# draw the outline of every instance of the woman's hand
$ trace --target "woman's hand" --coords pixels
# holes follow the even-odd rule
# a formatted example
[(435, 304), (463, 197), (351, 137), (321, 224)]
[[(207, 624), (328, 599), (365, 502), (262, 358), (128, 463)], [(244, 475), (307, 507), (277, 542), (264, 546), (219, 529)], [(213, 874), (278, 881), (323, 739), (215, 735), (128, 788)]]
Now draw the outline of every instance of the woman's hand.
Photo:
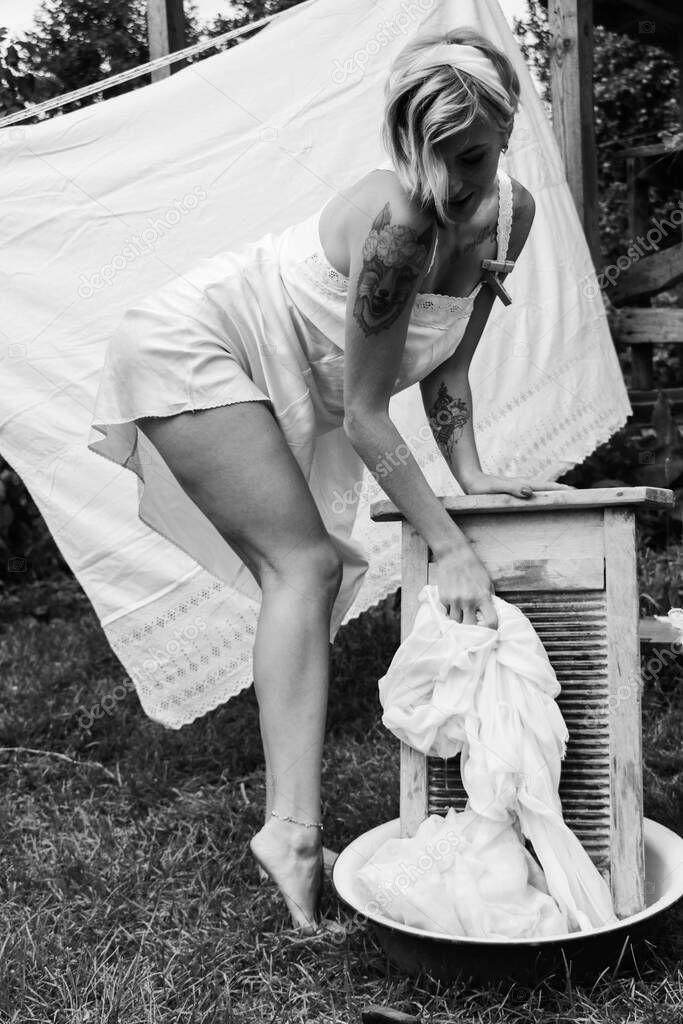
[(464, 624), (477, 624), (496, 629), (499, 624), (493, 601), (494, 585), (485, 567), (471, 547), (465, 545), (435, 559), (436, 580), (440, 601), (445, 607), (449, 617)]
[(463, 483), (463, 488), (466, 494), (508, 493), (518, 497), (525, 498), (531, 497), (534, 491), (572, 489), (577, 489), (569, 485), (543, 479), (538, 477), (534, 478), (526, 477), (500, 476), (481, 473), (472, 478), (468, 479), (466, 487)]

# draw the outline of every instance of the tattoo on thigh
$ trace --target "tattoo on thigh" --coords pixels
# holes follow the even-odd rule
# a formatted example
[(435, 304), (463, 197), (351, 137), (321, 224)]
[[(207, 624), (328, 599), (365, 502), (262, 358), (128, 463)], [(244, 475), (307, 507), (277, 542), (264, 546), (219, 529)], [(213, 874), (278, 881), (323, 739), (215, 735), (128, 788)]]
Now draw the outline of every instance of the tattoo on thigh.
[(449, 394), (446, 383), (442, 380), (437, 393), (437, 397), (430, 411), (429, 420), (431, 428), (437, 442), (448, 459), (452, 457), (454, 445), (459, 440), (470, 417), (470, 411), (465, 401)]
[(400, 224), (391, 225), (391, 209), (388, 201), (374, 220), (370, 231), (364, 242), (362, 267), (359, 275), (353, 311), (354, 318), (367, 336), (381, 332), (393, 323), (405, 309), (418, 277), (424, 268), (429, 251), (434, 226), (432, 225), (419, 235), (413, 228)]

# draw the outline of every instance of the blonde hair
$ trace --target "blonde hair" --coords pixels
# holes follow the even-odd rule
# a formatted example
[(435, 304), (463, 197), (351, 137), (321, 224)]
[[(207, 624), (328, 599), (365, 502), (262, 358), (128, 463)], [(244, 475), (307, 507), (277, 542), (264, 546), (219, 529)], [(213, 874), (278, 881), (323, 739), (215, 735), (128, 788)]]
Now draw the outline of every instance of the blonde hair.
[[(499, 131), (510, 133), (519, 104), (520, 85), (518, 77), (507, 56), (473, 28), (465, 26), (446, 33), (438, 32), (422, 34), (403, 48), (392, 63), (384, 92), (385, 104), (381, 135), (384, 147), (390, 157), (401, 185), (420, 203), (421, 208), (433, 214), (441, 226), (452, 222), (445, 211), (448, 198), (448, 172), (444, 161), (436, 148), (439, 144), (465, 130), (478, 118)], [(480, 79), (436, 60), (429, 52), (440, 43), (458, 43), (476, 47), (492, 62), (510, 101), (506, 104)]]

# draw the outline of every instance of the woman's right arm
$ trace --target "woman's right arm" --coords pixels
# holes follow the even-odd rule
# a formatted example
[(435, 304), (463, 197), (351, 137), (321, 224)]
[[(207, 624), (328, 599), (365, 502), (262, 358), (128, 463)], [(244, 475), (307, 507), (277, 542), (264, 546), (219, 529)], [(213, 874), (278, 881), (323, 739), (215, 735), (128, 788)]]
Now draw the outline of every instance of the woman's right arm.
[(435, 225), (397, 198), (383, 204), (372, 218), (355, 211), (349, 226), (350, 267), (346, 313), (344, 374), (345, 434), (381, 487), (431, 548), (436, 560), (439, 596), (455, 619), (462, 608), (464, 622), (475, 622), (476, 609), (480, 607), (485, 623), (495, 627), (497, 620), (491, 598), (491, 579), (465, 537), (435, 495), (388, 413), (389, 400), (400, 369), (412, 306), (426, 272)]

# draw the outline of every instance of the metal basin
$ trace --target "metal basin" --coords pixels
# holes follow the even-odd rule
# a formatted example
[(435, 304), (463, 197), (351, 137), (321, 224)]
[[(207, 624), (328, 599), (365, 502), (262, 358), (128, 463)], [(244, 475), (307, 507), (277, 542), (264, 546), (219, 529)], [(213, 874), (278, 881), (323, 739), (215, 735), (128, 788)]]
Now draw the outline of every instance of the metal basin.
[(393, 964), (411, 976), (425, 970), (443, 982), (470, 979), (475, 982), (490, 982), (499, 979), (533, 985), (558, 973), (564, 975), (569, 971), (573, 980), (595, 980), (605, 970), (612, 972), (619, 963), (621, 970), (635, 968), (634, 948), (656, 918), (679, 901), (683, 895), (683, 839), (669, 829), (649, 819), (644, 818), (646, 907), (642, 912), (595, 930), (545, 938), (500, 940), (496, 939), (451, 937), (401, 924), (366, 909), (369, 902), (356, 880), (357, 871), (386, 840), (400, 837), (400, 822), (398, 818), (378, 826), (359, 836), (341, 852), (333, 867), (332, 882), (339, 897), (360, 919), (367, 920)]

